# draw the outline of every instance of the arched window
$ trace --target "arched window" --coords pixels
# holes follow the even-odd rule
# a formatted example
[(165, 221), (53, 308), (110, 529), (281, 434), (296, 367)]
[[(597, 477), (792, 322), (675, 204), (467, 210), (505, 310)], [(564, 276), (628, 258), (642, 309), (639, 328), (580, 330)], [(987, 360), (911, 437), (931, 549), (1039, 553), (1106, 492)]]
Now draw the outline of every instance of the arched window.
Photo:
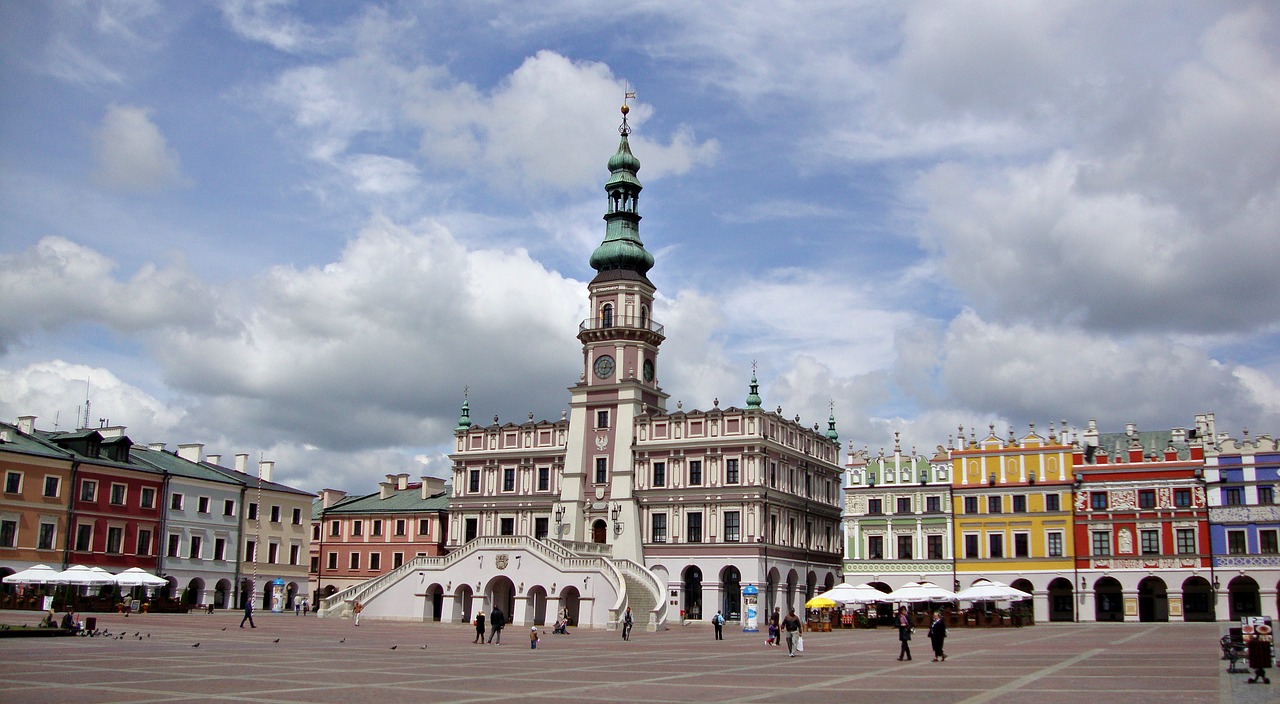
[(613, 305), (607, 303), (602, 307), (601, 314), (601, 319), (602, 327), (608, 328), (613, 326)]
[(641, 306), (640, 325), (641, 329), (648, 329), (648, 311), (647, 306)]

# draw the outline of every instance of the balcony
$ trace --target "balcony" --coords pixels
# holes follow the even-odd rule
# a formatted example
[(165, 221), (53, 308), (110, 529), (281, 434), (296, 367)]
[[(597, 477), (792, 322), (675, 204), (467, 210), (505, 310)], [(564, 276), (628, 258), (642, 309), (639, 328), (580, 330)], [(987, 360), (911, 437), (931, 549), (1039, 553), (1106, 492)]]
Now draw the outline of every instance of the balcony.
[(589, 318), (580, 322), (579, 331), (579, 336), (592, 332), (608, 331), (612, 333), (625, 332), (641, 333), (655, 335), (660, 339), (665, 339), (665, 327), (650, 319), (638, 316), (626, 316), (617, 315), (606, 318), (600, 317)]

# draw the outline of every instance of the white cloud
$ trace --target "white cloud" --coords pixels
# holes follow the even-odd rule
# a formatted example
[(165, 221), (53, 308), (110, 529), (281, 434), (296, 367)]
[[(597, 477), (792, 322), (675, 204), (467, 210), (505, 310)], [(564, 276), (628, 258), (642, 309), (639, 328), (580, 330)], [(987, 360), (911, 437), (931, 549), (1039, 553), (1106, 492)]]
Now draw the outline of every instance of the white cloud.
[(177, 152), (171, 148), (159, 128), (150, 118), (150, 110), (131, 106), (111, 105), (94, 136), (94, 151), (97, 162), (96, 182), (105, 188), (121, 192), (150, 193), (187, 185), (187, 179), (182, 175)]
[(413, 164), (401, 159), (379, 155), (362, 154), (352, 156), (346, 163), (346, 169), (353, 181), (355, 190), (365, 193), (380, 195), (403, 193), (414, 189), (420, 182), (420, 173)]
[(314, 47), (319, 41), (315, 29), (283, 10), (296, 4), (290, 0), (224, 0), (221, 4), (223, 15), (234, 32), (249, 40), (262, 43), (284, 52), (295, 52)]
[(44, 429), (58, 428), (64, 431), (82, 427), (86, 394), (90, 402), (89, 427), (98, 427), (101, 418), (113, 425), (127, 425), (135, 442), (154, 442), (154, 438), (165, 437), (183, 422), (187, 412), (179, 405), (170, 405), (120, 379), (108, 369), (53, 360), (29, 365), (16, 370), (0, 369), (0, 416), (10, 421), (21, 415), (37, 415), (37, 427)]

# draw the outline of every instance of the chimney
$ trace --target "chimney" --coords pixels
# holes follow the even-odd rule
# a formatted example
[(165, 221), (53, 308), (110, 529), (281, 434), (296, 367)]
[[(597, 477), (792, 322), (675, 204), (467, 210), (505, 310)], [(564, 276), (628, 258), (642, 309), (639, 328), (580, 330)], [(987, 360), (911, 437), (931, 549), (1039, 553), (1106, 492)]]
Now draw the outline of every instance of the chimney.
[(24, 434), (31, 435), (34, 431), (34, 423), (36, 419), (36, 416), (18, 416), (18, 430)]
[(195, 443), (190, 444), (179, 444), (177, 454), (180, 458), (196, 463), (202, 462), (203, 456), (203, 444)]
[(334, 489), (323, 489), (320, 493), (320, 497), (323, 508), (328, 508), (335, 504), (347, 496), (345, 491)]
[(246, 473), (249, 454), (247, 453), (237, 453), (235, 456), (235, 471), (242, 473)]
[(445, 490), (445, 479), (440, 477), (422, 476), (421, 481), (422, 493), (421, 497), (425, 500), (441, 493)]
[(159, 452), (163, 452), (166, 446), (166, 443), (147, 443), (147, 448), (152, 451)]
[(407, 473), (402, 473), (395, 475), (397, 490), (401, 491), (406, 490), (408, 482), (409, 474)]
[(221, 455), (215, 454), (211, 454), (206, 456), (205, 461), (210, 464), (215, 465), (219, 465), (221, 459)]
[(395, 490), (395, 484), (391, 481), (395, 479), (395, 475), (387, 475), (387, 481), (381, 482), (379, 484), (379, 496), (380, 500), (384, 500), (390, 498)]
[(1125, 429), (1125, 433), (1127, 437), (1132, 437), (1136, 434), (1137, 430), (1136, 423), (1130, 422), (1126, 424)]
[(0, 430), (0, 443), (9, 443), (13, 442), (13, 437), (12, 430), (7, 427), (2, 427)]
[(96, 429), (97, 431), (104, 439), (109, 438), (116, 438), (124, 436), (126, 426), (105, 426)]
[(258, 465), (258, 475), (261, 480), (269, 482), (273, 481), (272, 478), (275, 461), (261, 460)]

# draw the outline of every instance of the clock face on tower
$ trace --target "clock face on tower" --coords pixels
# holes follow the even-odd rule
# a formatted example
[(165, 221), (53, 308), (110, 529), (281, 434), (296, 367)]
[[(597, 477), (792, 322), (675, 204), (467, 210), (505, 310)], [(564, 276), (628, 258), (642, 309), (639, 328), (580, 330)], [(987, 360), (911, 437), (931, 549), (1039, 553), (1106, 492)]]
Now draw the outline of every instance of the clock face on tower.
[(652, 381), (654, 377), (654, 365), (652, 360), (646, 359), (643, 364), (643, 376), (645, 381)]
[(607, 355), (602, 355), (596, 358), (594, 365), (594, 372), (597, 377), (601, 379), (606, 379), (612, 376), (615, 366), (613, 358)]

